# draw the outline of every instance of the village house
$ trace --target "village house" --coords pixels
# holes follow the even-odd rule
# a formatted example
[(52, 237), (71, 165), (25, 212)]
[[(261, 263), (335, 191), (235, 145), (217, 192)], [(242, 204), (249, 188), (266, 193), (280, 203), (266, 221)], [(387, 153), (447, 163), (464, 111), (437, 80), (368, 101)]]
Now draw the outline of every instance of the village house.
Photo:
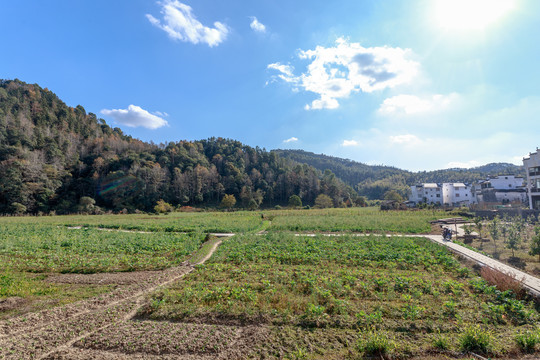
[(468, 205), (476, 203), (476, 192), (474, 191), (474, 187), (463, 183), (445, 183), (441, 184), (433, 183), (425, 183), (411, 186), (411, 197), (408, 199), (416, 204), (422, 203), (457, 206), (462, 205)]
[(525, 168), (527, 176), (527, 180), (526, 184), (528, 193), (528, 197), (529, 205), (530, 209), (540, 210), (540, 155), (539, 150), (537, 147), (536, 152), (528, 154), (530, 155), (522, 160)]
[(499, 175), (480, 182), (476, 188), (477, 192), (477, 198), (479, 203), (505, 203), (518, 202), (525, 203), (527, 200), (527, 191), (524, 185), (524, 177), (517, 177), (513, 175)]

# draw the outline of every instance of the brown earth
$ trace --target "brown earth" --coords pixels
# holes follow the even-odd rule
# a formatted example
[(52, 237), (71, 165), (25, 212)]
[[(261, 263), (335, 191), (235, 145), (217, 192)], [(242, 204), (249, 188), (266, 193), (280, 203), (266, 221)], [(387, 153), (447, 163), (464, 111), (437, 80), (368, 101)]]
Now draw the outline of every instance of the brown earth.
[(4, 312), (12, 310), (18, 308), (22, 306), (26, 303), (26, 300), (20, 297), (10, 297), (0, 301), (0, 312)]
[(127, 285), (140, 283), (146, 281), (160, 273), (160, 271), (136, 271), (134, 272), (108, 273), (84, 274), (57, 274), (49, 276), (45, 281), (53, 283), (68, 284), (102, 285), (106, 285), (110, 284), (117, 285)]
[[(128, 273), (82, 275), (58, 275), (49, 277), (49, 281), (80, 284), (113, 284), (118, 285), (113, 291), (90, 299), (67, 305), (11, 318), (0, 321), (0, 359), (158, 359), (192, 358), (197, 359), (216, 358), (216, 355), (223, 353), (223, 358), (242, 358), (234, 353), (240, 353), (252, 343), (258, 332), (245, 327), (240, 329), (223, 327), (217, 330), (211, 325), (196, 325), (191, 329), (182, 324), (143, 322), (132, 319), (145, 300), (145, 296), (158, 289), (180, 279), (195, 269), (188, 262), (181, 266), (161, 271), (152, 271)], [(137, 342), (137, 337), (130, 333), (142, 325), (145, 332), (155, 327), (159, 330), (148, 332), (153, 337), (143, 336), (139, 338), (149, 340), (145, 343)], [(117, 347), (97, 342), (101, 334), (107, 334), (107, 339), (117, 339), (124, 338), (124, 343), (119, 342)], [(10, 298), (2, 302), (3, 306), (13, 308), (22, 304), (22, 299)], [(171, 332), (186, 335), (189, 341), (183, 346), (184, 338), (177, 338), (174, 347), (170, 347)], [(222, 334), (225, 344), (213, 348), (210, 341), (215, 334)], [(158, 350), (154, 347), (144, 347), (148, 344), (156, 344)], [(209, 256), (216, 250), (216, 245), (209, 252)], [(194, 347), (193, 343), (200, 350), (194, 351)]]

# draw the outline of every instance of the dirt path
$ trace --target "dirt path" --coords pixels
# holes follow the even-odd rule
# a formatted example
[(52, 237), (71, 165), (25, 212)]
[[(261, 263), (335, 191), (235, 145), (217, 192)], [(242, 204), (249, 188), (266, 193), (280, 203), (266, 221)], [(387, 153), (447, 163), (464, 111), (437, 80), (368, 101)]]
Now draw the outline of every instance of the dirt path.
[[(131, 320), (141, 305), (146, 295), (161, 287), (171, 284), (195, 269), (186, 262), (184, 265), (162, 271), (153, 272), (147, 276), (140, 278), (140, 282), (120, 287), (109, 293), (87, 300), (65, 306), (30, 314), (26, 314), (9, 320), (0, 321), (0, 359), (36, 359), (75, 358), (70, 356), (64, 357), (55, 355), (71, 353), (74, 344), (79, 343), (86, 338), (118, 326)], [(212, 256), (221, 241), (213, 245), (205, 256), (198, 264), (202, 264)], [(101, 357), (81, 357), (84, 358), (116, 358), (108, 356)]]

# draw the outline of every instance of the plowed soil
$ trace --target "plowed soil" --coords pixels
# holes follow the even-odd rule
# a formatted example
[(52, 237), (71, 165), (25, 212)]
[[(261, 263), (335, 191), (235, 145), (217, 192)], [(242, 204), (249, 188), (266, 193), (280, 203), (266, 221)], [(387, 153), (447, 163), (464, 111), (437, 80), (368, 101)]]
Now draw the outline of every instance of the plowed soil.
[[(242, 327), (145, 321), (134, 319), (135, 314), (145, 300), (145, 296), (158, 288), (169, 284), (180, 279), (195, 268), (188, 263), (184, 265), (162, 271), (82, 275), (59, 275), (49, 277), (48, 281), (59, 283), (88, 284), (112, 284), (118, 286), (112, 292), (90, 299), (68, 305), (0, 321), (0, 359), (202, 359), (225, 359), (244, 358), (250, 348), (264, 338), (266, 331), (263, 327)], [(11, 299), (1, 305), (12, 307), (20, 303), (17, 299)], [(200, 263), (208, 259), (220, 243), (216, 243)]]

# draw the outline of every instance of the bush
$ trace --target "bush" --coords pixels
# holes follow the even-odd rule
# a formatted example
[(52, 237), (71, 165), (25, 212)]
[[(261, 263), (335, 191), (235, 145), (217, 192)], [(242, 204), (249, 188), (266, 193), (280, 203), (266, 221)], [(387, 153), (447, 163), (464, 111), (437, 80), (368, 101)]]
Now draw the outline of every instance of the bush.
[(526, 292), (521, 282), (514, 278), (497, 270), (485, 266), (481, 268), (480, 274), (488, 283), (497, 287), (500, 291), (504, 291), (511, 290), (515, 294), (518, 299), (522, 299), (526, 296)]
[(441, 335), (439, 331), (436, 336), (433, 339), (433, 345), (436, 349), (443, 350), (448, 350), (450, 347), (449, 341), (448, 337)]
[(319, 194), (315, 200), (315, 206), (318, 208), (331, 208), (333, 207), (333, 203), (332, 198), (327, 195), (323, 194)]
[(302, 207), (302, 203), (301, 198), (297, 195), (291, 195), (288, 201), (288, 206), (292, 208), (300, 208)]
[(357, 347), (358, 351), (362, 352), (368, 356), (379, 356), (381, 357), (388, 354), (395, 348), (395, 344), (389, 337), (388, 333), (383, 331), (372, 331), (367, 332), (363, 339), (358, 340)]
[(236, 202), (236, 199), (234, 195), (232, 194), (225, 194), (222, 200), (220, 205), (222, 208), (231, 209), (235, 206)]
[(492, 342), (492, 336), (490, 332), (481, 328), (478, 324), (477, 326), (471, 326), (465, 329), (461, 335), (459, 339), (460, 349), (464, 351), (475, 351), (483, 353), (486, 353), (490, 350)]
[(536, 344), (540, 343), (540, 334), (537, 332), (527, 332), (523, 333), (516, 334), (514, 339), (516, 343), (520, 350), (527, 353), (531, 353), (535, 351)]
[[(154, 211), (157, 213), (168, 213), (173, 211), (174, 209), (172, 205), (168, 203), (163, 200), (158, 200), (154, 208)], [(127, 213), (127, 210), (124, 212)]]

